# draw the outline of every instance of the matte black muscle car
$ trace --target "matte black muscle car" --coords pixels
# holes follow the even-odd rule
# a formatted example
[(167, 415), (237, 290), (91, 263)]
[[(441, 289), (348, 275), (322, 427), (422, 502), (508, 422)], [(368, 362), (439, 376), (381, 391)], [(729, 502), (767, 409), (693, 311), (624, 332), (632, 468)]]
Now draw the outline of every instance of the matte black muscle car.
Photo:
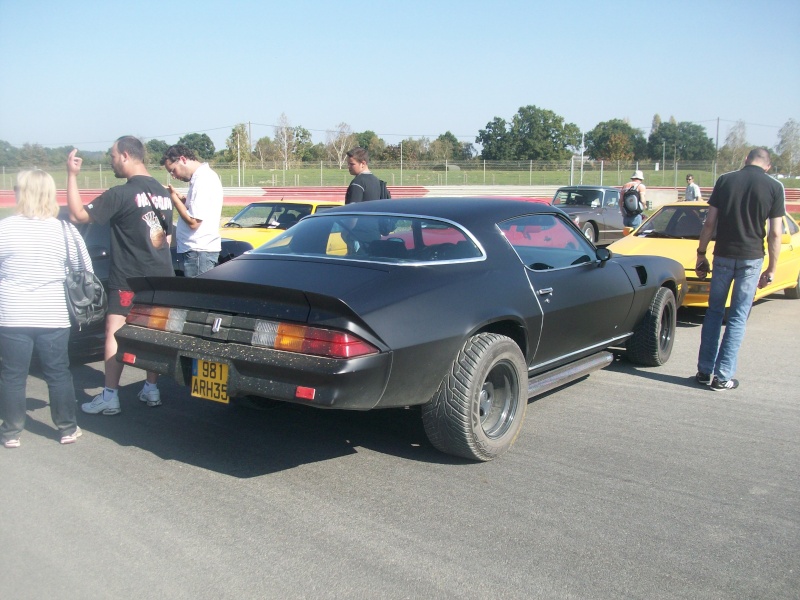
[(657, 257), (613, 257), (607, 249), (596, 249), (562, 212), (546, 204), (475, 198), (429, 198), (364, 202), (309, 216), (271, 241), (195, 279), (141, 278), (130, 281), (137, 295), (126, 325), (117, 333), (121, 362), (173, 376), (197, 397), (223, 402), (243, 394), (322, 407), (354, 410), (421, 405), (425, 429), (432, 444), (448, 454), (488, 461), (508, 449), (520, 430), (529, 398), (607, 365), (612, 360), (611, 347), (624, 348), (632, 361), (657, 366), (669, 359), (675, 334), (676, 311), (685, 289), (684, 268), (674, 260)]

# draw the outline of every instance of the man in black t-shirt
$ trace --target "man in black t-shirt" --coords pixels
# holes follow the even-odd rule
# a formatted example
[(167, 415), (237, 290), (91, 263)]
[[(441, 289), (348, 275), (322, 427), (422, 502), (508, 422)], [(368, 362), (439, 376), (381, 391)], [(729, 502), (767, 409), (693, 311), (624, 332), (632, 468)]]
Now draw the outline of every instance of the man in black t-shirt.
[(381, 199), (381, 187), (380, 180), (370, 172), (368, 165), (369, 158), (367, 150), (360, 147), (356, 147), (347, 152), (347, 157), (348, 167), (350, 174), (355, 176), (351, 182), (346, 192), (345, 204)]
[[(698, 383), (710, 386), (713, 391), (733, 390), (739, 383), (734, 377), (739, 349), (744, 337), (747, 320), (756, 290), (772, 283), (776, 270), (781, 248), (782, 218), (785, 213), (785, 196), (783, 186), (767, 174), (771, 166), (770, 152), (763, 148), (756, 148), (749, 153), (742, 170), (724, 174), (717, 180), (709, 200), (709, 209), (699, 240), (695, 272), (700, 280), (712, 273), (707, 310), (703, 320), (696, 378)], [(712, 270), (706, 257), (706, 250), (716, 230)], [(725, 332), (720, 343), (720, 335), (729, 293), (731, 298), (727, 316)], [(762, 274), (765, 238), (767, 241), (768, 265)]]
[[(168, 192), (160, 183), (150, 176), (144, 164), (145, 150), (140, 140), (131, 136), (123, 136), (116, 141), (110, 151), (112, 169), (116, 177), (126, 179), (127, 183), (107, 190), (84, 207), (79, 191), (77, 179), (82, 163), (75, 149), (70, 152), (67, 163), (67, 200), (72, 222), (109, 224), (111, 234), (110, 275), (108, 285), (108, 309), (105, 332), (105, 389), (90, 402), (81, 406), (85, 413), (113, 415), (121, 412), (118, 394), (119, 383), (124, 365), (116, 360), (117, 345), (114, 333), (122, 327), (131, 307), (133, 296), (127, 281), (129, 277), (146, 276), (174, 276), (169, 242), (172, 226), (172, 203)], [(156, 373), (147, 371), (146, 383), (137, 397), (149, 406), (159, 406), (161, 402)]]

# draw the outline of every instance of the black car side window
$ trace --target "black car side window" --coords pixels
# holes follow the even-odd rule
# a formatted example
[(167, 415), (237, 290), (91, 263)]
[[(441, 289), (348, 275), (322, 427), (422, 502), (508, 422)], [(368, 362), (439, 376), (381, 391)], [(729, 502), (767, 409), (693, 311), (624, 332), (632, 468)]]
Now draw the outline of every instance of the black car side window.
[(592, 261), (596, 251), (582, 234), (571, 226), (560, 216), (553, 214), (539, 214), (520, 217), (504, 222), (499, 225), (501, 231), (524, 264), (532, 270), (544, 270), (564, 268)]

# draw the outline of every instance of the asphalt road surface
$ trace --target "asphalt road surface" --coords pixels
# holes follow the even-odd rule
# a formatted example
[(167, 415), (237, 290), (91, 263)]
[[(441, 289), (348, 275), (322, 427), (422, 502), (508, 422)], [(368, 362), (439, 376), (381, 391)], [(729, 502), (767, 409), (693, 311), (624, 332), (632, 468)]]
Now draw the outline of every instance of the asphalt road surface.
[[(693, 384), (701, 318), (682, 311), (672, 360), (662, 368), (640, 368), (624, 360), (529, 403), (524, 431), (510, 452), (492, 463), (473, 464), (438, 453), (427, 443), (417, 409), (357, 413), (315, 410), (300, 406), (225, 406), (196, 399), (168, 379), (160, 379), (164, 406), (150, 409), (135, 399), (143, 373), (126, 366), (121, 393), (123, 414), (112, 417), (79, 415), (84, 435), (74, 446), (60, 446), (50, 421), (45, 384), (33, 373), (28, 384), (29, 422), (19, 450), (0, 449), (0, 565), (2, 598), (240, 598), (576, 598), (797, 599), (800, 595), (800, 377), (797, 352), (800, 303), (777, 295), (754, 306), (739, 363), (740, 389), (717, 393)], [(79, 402), (85, 402), (102, 387), (101, 362), (73, 366)]]

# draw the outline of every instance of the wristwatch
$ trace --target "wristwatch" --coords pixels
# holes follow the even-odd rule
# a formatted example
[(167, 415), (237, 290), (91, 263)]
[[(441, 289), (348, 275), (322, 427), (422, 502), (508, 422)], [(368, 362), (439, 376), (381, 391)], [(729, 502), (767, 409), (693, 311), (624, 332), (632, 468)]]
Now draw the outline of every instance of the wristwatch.
[(698, 247), (697, 252), (697, 254), (703, 256), (707, 255), (705, 251), (701, 251)]

